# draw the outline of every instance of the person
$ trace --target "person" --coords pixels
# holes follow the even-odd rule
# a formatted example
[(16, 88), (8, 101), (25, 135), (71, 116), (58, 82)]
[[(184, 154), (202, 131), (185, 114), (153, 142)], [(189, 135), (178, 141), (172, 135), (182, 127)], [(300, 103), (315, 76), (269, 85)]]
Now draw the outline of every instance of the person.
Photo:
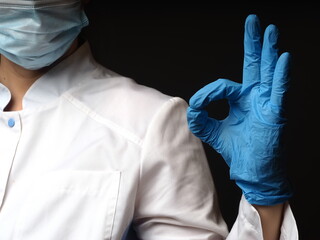
[[(275, 51), (276, 31), (274, 26), (268, 28), (262, 50), (259, 44), (258, 19), (254, 14), (246, 19), (244, 85), (225, 80), (216, 81), (198, 92), (190, 101), (190, 107), (182, 98), (169, 96), (149, 87), (140, 85), (133, 80), (115, 73), (96, 62), (91, 53), (88, 41), (82, 38), (81, 30), (89, 24), (80, 0), (0, 0), (0, 106), (1, 110), (0, 121), (0, 240), (19, 239), (63, 239), (72, 240), (125, 239), (128, 227), (132, 223), (140, 239), (156, 240), (161, 239), (298, 239), (298, 233), (294, 217), (288, 201), (292, 194), (285, 176), (280, 146), (281, 130), (284, 123), (281, 117), (282, 95), (287, 78), (288, 54), (277, 57)], [(220, 152), (229, 165), (231, 176), (243, 192), (239, 207), (239, 214), (230, 232), (219, 210), (216, 192), (200, 137)], [(204, 108), (210, 101), (228, 97), (232, 110), (228, 118), (222, 121), (216, 121), (207, 117)]]

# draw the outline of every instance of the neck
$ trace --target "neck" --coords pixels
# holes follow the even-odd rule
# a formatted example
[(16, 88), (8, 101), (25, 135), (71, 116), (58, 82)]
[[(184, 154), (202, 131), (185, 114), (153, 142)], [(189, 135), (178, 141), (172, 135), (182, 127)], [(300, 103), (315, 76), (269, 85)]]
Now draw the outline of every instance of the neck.
[(48, 70), (61, 61), (70, 55), (76, 50), (78, 45), (76, 40), (65, 54), (53, 64), (51, 66), (47, 67), (37, 70), (32, 70), (26, 69), (16, 64), (5, 57), (1, 54), (0, 71), (0, 82), (8, 88), (11, 94), (11, 99), (8, 105), (6, 106), (5, 111), (18, 111), (24, 109), (22, 104), (24, 95), (35, 81), (45, 74)]
[(40, 77), (44, 74), (45, 69), (37, 70), (31, 70), (25, 69), (11, 61), (2, 55), (1, 54), (0, 75), (0, 82), (8, 88), (11, 94), (11, 99), (5, 110), (8, 111), (15, 111), (22, 110), (22, 101), (23, 97), (32, 84)]

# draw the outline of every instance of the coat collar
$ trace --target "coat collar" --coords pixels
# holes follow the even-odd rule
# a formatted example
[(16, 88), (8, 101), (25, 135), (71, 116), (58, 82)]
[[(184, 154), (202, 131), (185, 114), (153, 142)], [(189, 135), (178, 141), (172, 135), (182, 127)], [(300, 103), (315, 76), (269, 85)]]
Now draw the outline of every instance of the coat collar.
[[(70, 56), (59, 63), (38, 79), (36, 80), (26, 93), (23, 99), (23, 109), (26, 110), (33, 108), (39, 107), (53, 101), (61, 96), (65, 92), (75, 85), (80, 84), (84, 80), (84, 76), (93, 69), (96, 68), (95, 62), (92, 56), (89, 43), (85, 42)], [(9, 90), (2, 84), (0, 84), (0, 109), (2, 112), (11, 99), (11, 95)]]

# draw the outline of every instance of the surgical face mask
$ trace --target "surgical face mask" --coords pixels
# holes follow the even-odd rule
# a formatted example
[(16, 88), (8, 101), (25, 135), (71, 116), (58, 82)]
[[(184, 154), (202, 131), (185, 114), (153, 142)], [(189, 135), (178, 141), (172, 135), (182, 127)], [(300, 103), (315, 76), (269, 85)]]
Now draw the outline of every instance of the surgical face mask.
[(81, 8), (81, 0), (0, 0), (0, 53), (13, 62), (27, 69), (34, 70), (49, 66), (62, 56), (70, 47), (79, 34), (82, 28), (88, 25), (88, 20), (84, 12)]

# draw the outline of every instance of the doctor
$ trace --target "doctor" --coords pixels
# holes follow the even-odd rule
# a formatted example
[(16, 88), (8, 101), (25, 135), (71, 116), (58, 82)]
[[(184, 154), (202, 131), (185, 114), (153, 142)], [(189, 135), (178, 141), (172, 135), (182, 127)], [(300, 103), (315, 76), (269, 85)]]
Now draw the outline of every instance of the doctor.
[[(260, 43), (259, 23), (256, 16), (251, 15), (246, 19), (244, 81), (242, 85), (226, 80), (218, 80), (200, 90), (190, 101), (190, 108), (181, 98), (168, 96), (150, 88), (138, 84), (101, 66), (93, 59), (88, 42), (80, 34), (82, 28), (89, 24), (80, 0), (0, 0), (0, 157), (0, 239), (49, 240), (64, 239), (68, 240), (123, 239), (128, 227), (132, 222), (140, 238), (149, 240), (168, 239), (298, 239), (296, 224), (287, 200), (291, 197), (291, 191), (284, 172), (285, 168), (281, 155), (280, 139), (284, 121), (282, 117), (282, 96), (286, 88), (289, 54), (278, 57), (276, 52), (277, 30), (273, 25), (266, 30), (263, 47)], [(219, 211), (215, 189), (201, 142), (194, 135), (207, 142), (223, 156), (230, 168), (231, 177), (244, 192), (239, 205), (239, 215), (230, 233)], [(204, 108), (209, 102), (221, 98), (227, 98), (231, 106), (230, 116), (222, 122), (208, 118)]]

